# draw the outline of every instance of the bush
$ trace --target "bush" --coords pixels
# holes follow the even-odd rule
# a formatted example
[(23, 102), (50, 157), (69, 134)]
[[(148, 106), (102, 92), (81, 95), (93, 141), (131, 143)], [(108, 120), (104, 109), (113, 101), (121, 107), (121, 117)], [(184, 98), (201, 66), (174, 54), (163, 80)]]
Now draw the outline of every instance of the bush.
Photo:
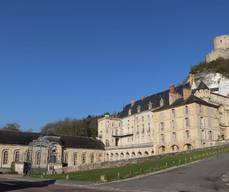
[(191, 69), (191, 73), (193, 74), (197, 74), (203, 72), (207, 72), (220, 73), (224, 75), (225, 77), (229, 78), (229, 59), (225, 59), (219, 58), (219, 59), (212, 61), (208, 63), (204, 62), (194, 66)]

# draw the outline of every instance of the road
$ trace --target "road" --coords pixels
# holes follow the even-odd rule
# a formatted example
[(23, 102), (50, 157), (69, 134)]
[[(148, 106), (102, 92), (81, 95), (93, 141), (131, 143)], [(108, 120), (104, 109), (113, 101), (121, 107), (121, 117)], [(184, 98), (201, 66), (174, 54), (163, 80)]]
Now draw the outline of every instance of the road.
[(46, 192), (51, 191), (60, 192), (64, 191), (69, 192), (98, 192), (119, 191), (152, 192), (217, 192), (229, 192), (229, 179), (226, 184), (222, 180), (222, 176), (229, 173), (229, 154), (225, 154), (218, 157), (211, 158), (192, 164), (161, 173), (151, 175), (138, 178), (133, 178), (128, 180), (116, 182), (106, 184), (94, 185), (96, 184), (84, 185), (74, 184), (66, 182), (67, 183), (53, 183), (56, 182), (51, 180), (47, 181), (25, 181), (19, 178), (17, 179), (9, 177), (11, 176), (0, 175), (0, 191), (2, 192), (6, 191), (35, 192)]

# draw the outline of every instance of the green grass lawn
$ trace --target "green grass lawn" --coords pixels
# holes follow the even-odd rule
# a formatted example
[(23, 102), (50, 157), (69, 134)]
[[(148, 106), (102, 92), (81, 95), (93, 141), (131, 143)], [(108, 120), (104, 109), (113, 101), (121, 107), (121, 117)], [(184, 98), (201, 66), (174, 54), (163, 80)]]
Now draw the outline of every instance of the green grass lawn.
[(150, 160), (136, 164), (131, 164), (126, 166), (115, 168), (107, 168), (94, 170), (74, 172), (75, 173), (60, 174), (44, 176), (44, 178), (61, 179), (61, 180), (66, 179), (67, 176), (69, 180), (99, 182), (102, 175), (104, 176), (107, 181), (112, 181), (131, 177), (161, 170), (163, 169), (180, 165), (199, 160), (229, 152), (229, 146), (225, 146), (227, 147), (223, 147), (208, 149), (201, 151), (194, 151), (187, 153), (180, 153), (172, 155), (169, 155), (152, 160)]

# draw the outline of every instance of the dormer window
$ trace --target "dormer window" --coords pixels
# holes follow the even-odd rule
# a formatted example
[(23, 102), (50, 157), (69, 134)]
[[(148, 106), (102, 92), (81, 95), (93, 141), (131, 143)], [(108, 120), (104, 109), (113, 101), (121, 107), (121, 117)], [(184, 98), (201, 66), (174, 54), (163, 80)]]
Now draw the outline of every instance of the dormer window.
[(141, 112), (141, 107), (142, 106), (138, 105), (137, 110), (138, 113)]
[(150, 101), (148, 105), (148, 109), (151, 110), (152, 108), (152, 102)]
[(131, 109), (129, 109), (128, 114), (129, 115), (131, 115)]
[(160, 107), (164, 106), (164, 101), (161, 97), (160, 102)]

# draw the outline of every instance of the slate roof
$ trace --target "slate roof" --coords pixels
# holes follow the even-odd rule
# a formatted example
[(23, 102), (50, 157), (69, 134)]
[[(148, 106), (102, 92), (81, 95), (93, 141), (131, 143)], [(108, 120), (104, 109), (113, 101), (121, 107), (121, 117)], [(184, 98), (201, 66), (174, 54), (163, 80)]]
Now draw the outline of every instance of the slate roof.
[(154, 112), (162, 111), (168, 109), (177, 107), (193, 103), (195, 103), (211, 107), (218, 108), (218, 106), (211, 104), (193, 95), (190, 96), (190, 97), (185, 100), (182, 98), (179, 99), (175, 101), (172, 105), (164, 106), (153, 111)]
[(41, 135), (37, 133), (22, 132), (18, 132), (10, 131), (0, 130), (0, 144), (8, 144), (23, 145), (27, 145), (31, 142), (36, 139)]
[[(131, 109), (131, 114), (133, 114), (137, 113), (137, 107), (140, 106), (141, 108), (141, 112), (145, 111), (149, 109), (148, 106), (151, 101), (152, 105), (152, 109), (160, 107), (160, 101), (162, 98), (164, 102), (164, 106), (169, 106), (169, 89), (164, 91), (154, 94), (150, 96), (146, 97), (143, 99), (135, 101), (134, 105), (132, 107), (131, 104), (126, 105), (123, 109), (118, 115), (118, 117), (123, 118), (129, 115), (128, 114), (129, 109)], [(187, 83), (175, 87), (175, 91), (181, 95), (182, 97), (183, 95), (183, 88), (188, 88), (190, 89), (191, 87), (189, 83)]]
[(79, 137), (65, 136), (61, 136), (61, 139), (63, 142), (64, 147), (69, 148), (76, 148), (93, 149), (97, 149), (104, 150), (104, 144), (99, 140), (93, 138), (85, 137)]
[[(39, 133), (20, 132), (16, 132), (10, 131), (0, 130), (0, 144), (5, 144), (23, 145), (27, 145), (34, 140), (38, 139), (38, 137), (45, 136)], [(74, 148), (93, 149), (98, 149), (103, 150), (104, 148), (104, 144), (100, 141), (92, 138), (86, 137), (77, 137), (69, 136), (55, 135), (60, 137), (60, 142), (62, 143), (65, 148)], [(46, 137), (49, 139), (52, 137)], [(50, 135), (53, 136), (55, 136), (54, 135)]]

